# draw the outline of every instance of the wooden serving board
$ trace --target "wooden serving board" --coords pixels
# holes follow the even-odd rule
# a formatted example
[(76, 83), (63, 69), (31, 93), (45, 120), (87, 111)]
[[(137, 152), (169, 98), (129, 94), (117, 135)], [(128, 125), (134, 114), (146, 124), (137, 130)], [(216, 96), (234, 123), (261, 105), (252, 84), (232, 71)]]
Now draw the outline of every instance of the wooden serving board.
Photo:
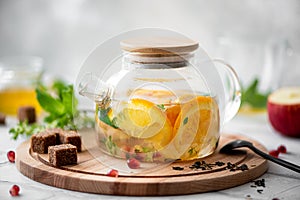
[[(122, 195), (149, 196), (186, 194), (197, 193), (220, 190), (241, 185), (259, 177), (266, 172), (268, 166), (266, 160), (258, 156), (248, 149), (244, 149), (238, 153), (233, 155), (220, 154), (218, 148), (215, 153), (208, 157), (199, 160), (208, 163), (213, 163), (220, 161), (225, 163), (230, 162), (239, 166), (243, 164), (247, 165), (249, 169), (244, 171), (240, 170), (232, 171), (226, 168), (226, 165), (220, 166), (213, 166), (210, 170), (192, 169), (189, 167), (194, 164), (196, 160), (185, 162), (172, 162), (164, 164), (158, 164), (142, 163), (140, 169), (134, 170), (128, 168), (125, 160), (114, 158), (104, 154), (95, 145), (94, 140), (91, 136), (91, 130), (80, 132), (83, 138), (84, 150), (78, 154), (78, 164), (60, 167), (61, 168), (54, 167), (49, 164), (47, 154), (37, 154), (30, 151), (30, 141), (23, 142), (17, 149), (16, 156), (16, 164), (19, 171), (26, 176), (38, 182), (57, 187), (72, 190), (92, 193)], [(219, 148), (230, 141), (237, 139), (244, 139), (250, 141), (258, 148), (266, 152), (266, 149), (258, 142), (245, 137), (236, 135), (222, 134), (219, 145)], [(119, 177), (110, 177), (106, 175), (112, 168), (119, 170)], [(173, 167), (182, 167), (184, 170), (174, 170)]]

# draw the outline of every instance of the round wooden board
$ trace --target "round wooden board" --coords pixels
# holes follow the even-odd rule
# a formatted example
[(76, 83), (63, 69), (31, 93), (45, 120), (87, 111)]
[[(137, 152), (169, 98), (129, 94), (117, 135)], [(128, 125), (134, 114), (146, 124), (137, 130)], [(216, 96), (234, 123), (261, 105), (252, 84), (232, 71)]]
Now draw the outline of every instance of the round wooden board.
[[(175, 162), (162, 165), (150, 166), (146, 165), (138, 170), (134, 171), (124, 168), (126, 161), (119, 159), (113, 159), (108, 156), (94, 154), (99, 151), (97, 148), (90, 146), (82, 152), (78, 154), (78, 164), (58, 168), (51, 166), (48, 162), (48, 154), (38, 154), (30, 152), (30, 142), (26, 141), (17, 148), (16, 157), (17, 168), (21, 173), (35, 181), (60, 188), (84, 192), (104, 194), (146, 196), (173, 195), (197, 193), (220, 190), (241, 185), (259, 177), (266, 172), (268, 166), (266, 160), (258, 156), (248, 149), (244, 149), (235, 155), (230, 155), (220, 154), (217, 150), (213, 155), (199, 160), (208, 163), (213, 163), (220, 161), (225, 163), (230, 162), (239, 166), (245, 164), (250, 168), (244, 171), (240, 170), (232, 171), (226, 169), (226, 165), (220, 166), (213, 166), (211, 170), (191, 169), (190, 166), (196, 161), (182, 162)], [(258, 142), (242, 136), (236, 135), (222, 134), (220, 140), (219, 148), (230, 141), (237, 139), (244, 139), (250, 141), (258, 148), (266, 152), (266, 149)], [(112, 168), (105, 164), (106, 161), (115, 168), (120, 164), (120, 174), (118, 178), (105, 176)], [(184, 170), (174, 170), (173, 167), (182, 167)]]

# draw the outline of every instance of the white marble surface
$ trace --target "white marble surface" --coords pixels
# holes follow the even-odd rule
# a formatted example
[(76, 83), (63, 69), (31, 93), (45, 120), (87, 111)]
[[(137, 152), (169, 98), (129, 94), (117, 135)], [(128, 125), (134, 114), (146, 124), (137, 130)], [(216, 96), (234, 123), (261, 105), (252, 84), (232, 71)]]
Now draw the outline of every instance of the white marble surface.
[[(139, 197), (117, 196), (84, 193), (71, 191), (48, 186), (34, 181), (22, 175), (16, 168), (15, 164), (7, 162), (0, 164), (0, 200), (13, 199), (40, 200), (85, 199), (173, 199), (201, 199), (205, 200), (216, 199), (230, 200), (243, 199), (263, 199), (267, 200), (275, 198), (282, 200), (293, 200), (300, 199), (300, 174), (284, 168), (275, 164), (269, 162), (269, 169), (260, 179), (265, 178), (266, 185), (261, 194), (257, 192), (257, 188), (250, 187), (254, 183), (249, 183), (236, 187), (220, 191), (189, 195), (179, 196), (149, 197)], [(285, 159), (296, 164), (300, 165), (300, 151), (299, 153), (300, 138), (290, 138), (282, 136), (274, 131), (269, 124), (265, 114), (261, 115), (247, 116), (238, 115), (223, 128), (223, 132), (239, 134), (245, 135), (259, 141), (269, 150), (275, 149), (281, 144), (286, 145), (289, 154), (280, 154), (280, 158)], [(5, 152), (16, 149), (19, 144), (25, 140), (20, 138), (16, 141), (11, 140), (8, 131), (9, 127), (13, 126), (14, 120), (8, 120), (7, 126), (0, 126), (0, 151)], [(20, 196), (16, 197), (10, 197), (9, 190), (14, 183), (21, 187)], [(250, 195), (252, 197), (246, 197)]]

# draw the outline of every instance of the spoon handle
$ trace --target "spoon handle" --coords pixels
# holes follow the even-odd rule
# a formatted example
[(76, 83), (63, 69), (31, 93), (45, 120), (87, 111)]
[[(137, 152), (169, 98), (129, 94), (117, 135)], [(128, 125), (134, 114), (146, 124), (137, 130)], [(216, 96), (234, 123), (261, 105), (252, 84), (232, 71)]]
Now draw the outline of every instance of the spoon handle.
[(276, 158), (265, 153), (256, 148), (252, 145), (249, 146), (249, 147), (252, 151), (256, 153), (262, 157), (278, 164), (282, 166), (292, 170), (296, 172), (300, 173), (300, 166), (294, 164), (278, 158)]

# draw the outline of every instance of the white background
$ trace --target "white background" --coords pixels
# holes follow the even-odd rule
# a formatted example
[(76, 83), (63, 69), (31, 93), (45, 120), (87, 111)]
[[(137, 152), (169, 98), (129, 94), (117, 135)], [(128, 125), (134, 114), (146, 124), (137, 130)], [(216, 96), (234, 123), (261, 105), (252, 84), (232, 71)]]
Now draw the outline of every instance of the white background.
[[(182, 33), (199, 42), (211, 57), (219, 57), (223, 58), (235, 67), (243, 83), (247, 83), (259, 74), (262, 81), (269, 85), (274, 82), (279, 83), (278, 87), (288, 85), (300, 85), (300, 1), (294, 0), (194, 0), (187, 1), (173, 0), (156, 0), (152, 1), (142, 0), (119, 0), (115, 1), (105, 0), (54, 0), (50, 1), (34, 0), (0, 0), (0, 56), (31, 55), (41, 56), (44, 60), (47, 72), (56, 76), (60, 76), (71, 82), (74, 82), (82, 63), (89, 53), (93, 49), (99, 44), (113, 36), (125, 31), (139, 28), (154, 27), (170, 29)], [(270, 41), (274, 48), (283, 49), (283, 53), (272, 54), (268, 45)]]

